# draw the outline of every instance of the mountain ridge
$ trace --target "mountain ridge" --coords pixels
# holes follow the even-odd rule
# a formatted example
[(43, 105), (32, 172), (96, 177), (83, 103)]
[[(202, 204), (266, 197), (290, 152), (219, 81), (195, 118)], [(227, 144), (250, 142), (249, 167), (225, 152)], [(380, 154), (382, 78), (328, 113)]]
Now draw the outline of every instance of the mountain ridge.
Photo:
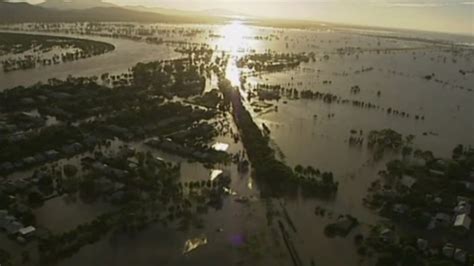
[(167, 15), (153, 12), (136, 11), (117, 6), (103, 7), (94, 7), (83, 9), (64, 9), (46, 8), (42, 6), (28, 4), (23, 2), (15, 3), (0, 1), (0, 23), (42, 22), (111, 22), (115, 21), (132, 22), (167, 23), (220, 23), (226, 21), (222, 18), (207, 16)]

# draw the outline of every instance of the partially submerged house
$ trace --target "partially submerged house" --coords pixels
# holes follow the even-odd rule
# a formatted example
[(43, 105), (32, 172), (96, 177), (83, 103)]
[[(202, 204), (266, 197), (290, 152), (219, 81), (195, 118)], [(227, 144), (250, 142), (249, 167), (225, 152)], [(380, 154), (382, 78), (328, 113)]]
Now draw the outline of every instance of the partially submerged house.
[(470, 217), (466, 214), (461, 214), (457, 216), (456, 217), (453, 225), (455, 229), (462, 233), (466, 233), (470, 230), (472, 221)]
[(401, 179), (400, 181), (401, 185), (410, 189), (414, 186), (417, 180), (414, 178), (410, 176), (406, 175), (404, 175)]

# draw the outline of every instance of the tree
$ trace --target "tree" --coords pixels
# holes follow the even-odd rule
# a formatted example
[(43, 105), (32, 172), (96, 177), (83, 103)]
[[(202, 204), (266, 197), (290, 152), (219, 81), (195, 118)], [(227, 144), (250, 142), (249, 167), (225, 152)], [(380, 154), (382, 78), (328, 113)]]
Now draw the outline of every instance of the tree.
[(28, 201), (30, 205), (37, 206), (42, 204), (43, 202), (43, 196), (38, 191), (34, 190), (30, 192), (29, 191), (28, 197)]
[(333, 176), (332, 172), (324, 172), (322, 175), (322, 177), (323, 183), (328, 184), (332, 184), (333, 182)]
[(69, 164), (65, 165), (64, 164), (63, 171), (64, 169), (64, 174), (68, 177), (72, 177), (76, 175), (78, 171), (77, 167), (73, 165)]
[(423, 265), (423, 264), (417, 256), (417, 252), (415, 248), (410, 246), (404, 248), (403, 253), (401, 260), (401, 265), (404, 266), (414, 266)]
[(303, 168), (302, 165), (298, 164), (294, 169), (296, 173), (301, 174), (303, 172)]
[(464, 149), (463, 145), (460, 144), (456, 146), (453, 150), (452, 158), (454, 159), (458, 158), (463, 155)]
[(395, 160), (388, 162), (386, 166), (389, 173), (390, 174), (396, 176), (402, 176), (404, 171), (404, 164), (399, 160)]
[(409, 146), (404, 146), (402, 149), (402, 155), (403, 159), (405, 159), (412, 154), (413, 150), (413, 148)]
[(396, 266), (398, 264), (398, 260), (392, 256), (390, 255), (384, 255), (380, 257), (379, 257), (377, 261), (376, 266)]

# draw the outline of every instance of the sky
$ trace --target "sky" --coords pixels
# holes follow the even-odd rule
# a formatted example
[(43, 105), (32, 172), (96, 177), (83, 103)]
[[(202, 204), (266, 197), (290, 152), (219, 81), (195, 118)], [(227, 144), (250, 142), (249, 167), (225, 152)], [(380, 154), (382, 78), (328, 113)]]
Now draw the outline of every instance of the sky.
[[(474, 0), (103, 0), (120, 5), (139, 5), (188, 10), (225, 9), (254, 16), (297, 19), (304, 19), (362, 25), (414, 29), (467, 34), (474, 36)], [(43, 0), (29, 0), (30, 3), (39, 3)]]

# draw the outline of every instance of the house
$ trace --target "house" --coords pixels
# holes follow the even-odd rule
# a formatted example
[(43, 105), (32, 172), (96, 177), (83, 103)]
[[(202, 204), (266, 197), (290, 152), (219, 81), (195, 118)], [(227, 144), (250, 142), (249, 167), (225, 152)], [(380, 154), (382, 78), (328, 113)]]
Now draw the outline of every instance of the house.
[(427, 230), (432, 230), (438, 227), (446, 227), (450, 226), (452, 222), (452, 218), (451, 215), (444, 213), (438, 213), (433, 217), (432, 217), (431, 221), (428, 226)]
[(91, 169), (101, 172), (105, 172), (107, 169), (108, 167), (109, 166), (100, 162), (94, 162), (91, 167), (93, 168)]
[(96, 181), (97, 186), (102, 193), (107, 193), (114, 192), (114, 183), (110, 180), (104, 177), (100, 177), (102, 178), (98, 178)]
[(72, 144), (71, 143), (71, 147), (76, 151), (74, 152), (79, 152), (84, 149), (83, 145), (77, 142), (76, 142)]
[(161, 141), (160, 138), (156, 137), (154, 137), (150, 139), (146, 141), (145, 140), (145, 144), (151, 146), (155, 146), (155, 147), (160, 145)]
[(434, 218), (437, 224), (444, 225), (449, 225), (451, 223), (452, 219), (451, 215), (444, 213), (437, 213)]
[(428, 254), (431, 256), (437, 256), (441, 253), (440, 252), (439, 248), (435, 247), (430, 247), (428, 251)]
[(453, 245), (449, 243), (448, 243), (442, 248), (442, 252), (443, 256), (447, 257), (448, 258), (452, 258), (454, 254), (455, 249)]
[(115, 136), (122, 137), (124, 137), (125, 138), (130, 136), (130, 132), (125, 128), (120, 127), (116, 125), (109, 125), (105, 127), (105, 131), (106, 130)]
[(61, 150), (65, 155), (70, 156), (71, 156), (79, 152), (83, 149), (83, 146), (79, 143), (74, 143), (74, 144), (62, 146)]
[(108, 197), (108, 199), (111, 203), (116, 204), (123, 203), (126, 198), (126, 196), (125, 192), (121, 191), (116, 191), (118, 192), (115, 192)]
[(44, 153), (45, 157), (49, 160), (57, 160), (55, 159), (59, 158), (59, 152), (58, 152), (55, 150), (49, 150)]
[(453, 226), (458, 229), (459, 228), (460, 230), (465, 232), (470, 230), (471, 224), (471, 218), (466, 214), (461, 214), (457, 216), (456, 217), (456, 218)]
[(16, 218), (10, 215), (7, 215), (1, 218), (0, 219), (0, 228), (4, 230), (6, 230), (8, 225), (9, 224), (17, 220), (16, 219)]
[(24, 165), (23, 161), (18, 161), (14, 163), (14, 168), (19, 169), (23, 168), (24, 166)]
[(23, 215), (27, 214), (31, 212), (31, 209), (25, 204), (17, 202), (15, 202), (15, 203), (11, 205), (11, 208), (15, 210), (15, 213), (19, 215)]
[(47, 158), (42, 154), (38, 153), (40, 154), (36, 154), (34, 157), (37, 163), (42, 163), (46, 162)]
[(357, 224), (357, 220), (349, 216), (339, 217), (338, 219), (333, 225), (335, 231), (339, 234), (344, 236), (348, 234)]
[(424, 239), (419, 238), (418, 240), (417, 238), (417, 246), (420, 251), (424, 251), (428, 249), (429, 245), (428, 246), (428, 241)]
[(121, 158), (127, 158), (132, 156), (135, 155), (136, 151), (134, 148), (127, 146), (123, 146), (125, 147), (121, 147), (119, 152), (118, 152), (117, 156)]
[(437, 176), (440, 177), (444, 176), (445, 173), (442, 171), (437, 170), (433, 169), (429, 169), (429, 173), (433, 176)]
[(96, 181), (99, 188), (102, 193), (112, 193), (122, 189), (126, 186), (122, 183), (114, 182), (104, 177), (101, 177)]
[(391, 243), (395, 241), (395, 234), (391, 229), (385, 228), (381, 230), (380, 234), (380, 238), (382, 241), (387, 243)]
[(164, 150), (181, 154), (188, 154), (188, 150), (182, 146), (173, 142), (169, 139), (166, 139), (161, 143), (160, 148), (162, 148)]
[(73, 147), (70, 145), (66, 145), (62, 147), (61, 150), (62, 153), (69, 156), (74, 154), (74, 152), (75, 152)]
[(68, 93), (62, 92), (54, 92), (47, 95), (50, 97), (58, 100), (62, 100), (67, 99), (72, 97), (72, 95)]
[(9, 223), (4, 227), (7, 233), (7, 234), (12, 235), (18, 233), (20, 229), (24, 227), (21, 223), (15, 220)]
[(24, 190), (28, 188), (30, 184), (26, 180), (22, 179), (18, 179), (16, 180), (15, 180), (10, 184), (14, 190)]
[(394, 204), (393, 209), (392, 207), (393, 212), (397, 213), (398, 214), (403, 214), (407, 212), (409, 208), (407, 205), (403, 204)]
[(7, 140), (14, 143), (22, 141), (26, 139), (25, 133), (23, 132), (18, 132), (14, 134), (7, 137)]
[(18, 230), (19, 235), (25, 238), (28, 237), (32, 236), (36, 230), (36, 228), (32, 226), (29, 226), (22, 228)]
[(463, 184), (466, 189), (466, 190), (473, 191), (474, 191), (474, 182), (469, 182), (465, 181), (460, 183)]
[(186, 119), (185, 117), (179, 116), (175, 116), (173, 117), (167, 118), (160, 121), (156, 124), (158, 128), (162, 128), (175, 123), (179, 123), (185, 121)]
[(94, 147), (98, 142), (99, 144), (99, 140), (96, 137), (92, 136), (89, 136), (85, 138), (83, 142), (87, 147)]
[(460, 263), (465, 264), (467, 260), (467, 256), (468, 256), (467, 252), (461, 249), (459, 249), (457, 248), (454, 253), (454, 260)]
[(107, 175), (112, 177), (122, 179), (129, 175), (129, 172), (124, 170), (114, 168), (110, 168), (108, 172), (106, 172)]
[(5, 163), (0, 164), (0, 172), (8, 172), (13, 170), (14, 169), (14, 165), (12, 163), (8, 162), (3, 162)]
[(206, 153), (200, 151), (196, 151), (192, 153), (192, 156), (199, 160), (208, 160), (210, 157), (210, 155)]
[(48, 99), (48, 97), (43, 95), (38, 95), (40, 96), (36, 96), (37, 99), (43, 102), (47, 101)]
[(459, 201), (457, 206), (454, 209), (454, 211), (456, 215), (465, 214), (469, 215), (471, 212), (471, 206), (467, 201), (463, 200)]
[(32, 165), (36, 163), (37, 163), (35, 158), (31, 156), (29, 157), (27, 157), (23, 159), (24, 166), (25, 165)]
[(406, 175), (404, 175), (401, 180), (402, 181), (400, 181), (402, 185), (410, 189), (411, 189), (416, 182), (416, 179), (410, 176)]
[(24, 97), (26, 98), (21, 98), (20, 101), (21, 104), (24, 105), (30, 105), (35, 103), (35, 100), (34, 99), (29, 97)]

